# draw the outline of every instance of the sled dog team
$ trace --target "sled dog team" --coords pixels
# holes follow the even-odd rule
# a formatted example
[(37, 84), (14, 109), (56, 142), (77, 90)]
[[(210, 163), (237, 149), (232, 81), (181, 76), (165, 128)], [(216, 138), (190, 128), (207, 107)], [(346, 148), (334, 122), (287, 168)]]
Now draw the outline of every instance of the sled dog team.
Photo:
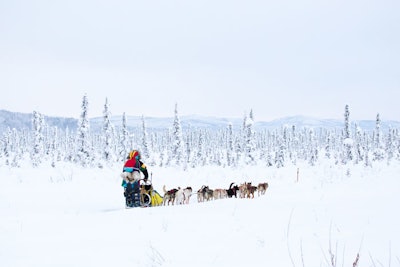
[[(211, 189), (207, 186), (203, 186), (195, 193), (193, 193), (192, 187), (180, 188), (180, 187), (167, 190), (165, 185), (163, 186), (164, 196), (162, 202), (163, 205), (178, 204), (176, 205), (188, 204), (191, 196), (197, 193), (197, 198), (198, 202), (211, 201), (209, 200), (235, 197), (244, 198), (254, 198), (255, 191), (258, 191), (258, 196), (265, 194), (268, 187), (268, 183), (259, 183), (258, 186), (253, 186), (251, 182), (245, 182), (239, 186), (234, 183), (231, 183), (228, 189)], [(141, 156), (139, 150), (131, 150), (129, 153), (123, 167), (123, 172), (120, 174), (123, 180), (121, 185), (124, 189), (124, 195), (127, 201), (132, 196), (131, 192), (135, 190), (132, 189), (139, 180), (144, 180), (145, 188), (148, 180), (148, 173), (146, 165), (141, 160)], [(157, 205), (161, 205), (161, 197), (159, 197), (160, 201), (151, 201)], [(146, 191), (151, 193), (151, 182)], [(141, 179), (141, 172), (145, 177)], [(156, 196), (159, 195), (155, 190)], [(151, 194), (149, 198), (154, 197)]]
[(165, 184), (163, 187), (164, 194), (163, 201), (163, 205), (173, 205), (175, 204), (180, 205), (185, 204), (189, 204), (190, 197), (194, 194), (197, 194), (197, 201), (201, 202), (219, 199), (230, 198), (234, 197), (245, 198), (254, 198), (255, 192), (258, 192), (258, 196), (265, 194), (268, 187), (268, 182), (260, 183), (256, 186), (253, 186), (251, 182), (246, 182), (238, 186), (236, 183), (231, 183), (228, 189), (211, 189), (207, 186), (203, 185), (196, 193), (193, 193), (192, 187), (180, 188), (180, 187), (167, 190)]

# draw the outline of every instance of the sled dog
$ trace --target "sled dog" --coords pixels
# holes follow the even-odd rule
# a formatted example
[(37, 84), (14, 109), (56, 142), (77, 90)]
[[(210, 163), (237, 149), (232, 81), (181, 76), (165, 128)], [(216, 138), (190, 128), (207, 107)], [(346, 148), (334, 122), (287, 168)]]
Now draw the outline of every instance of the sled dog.
[(254, 198), (254, 194), (257, 189), (257, 186), (252, 186), (252, 182), (246, 182), (242, 184), (239, 187), (240, 198)]
[(166, 188), (165, 184), (163, 187), (164, 194), (163, 201), (163, 203), (164, 207), (166, 203), (168, 206), (171, 203), (173, 206), (175, 201), (176, 196), (176, 192), (181, 188), (175, 189), (176, 188), (167, 191)]
[(197, 192), (198, 198), (198, 202), (202, 202), (212, 200), (213, 198), (213, 190), (212, 190), (207, 186), (203, 185)]
[(227, 190), (223, 189), (216, 189), (213, 191), (213, 195), (214, 199), (222, 199), (227, 197)]
[(239, 191), (239, 187), (233, 183), (231, 183), (228, 190), (227, 189), (227, 194), (229, 198), (230, 198), (234, 196), (236, 199), (237, 197), (237, 192)]
[(265, 194), (268, 187), (269, 186), (267, 182), (263, 183), (259, 183), (257, 187), (258, 195), (258, 196), (263, 195)]
[(247, 184), (247, 198), (254, 198), (254, 194), (257, 189), (257, 186), (252, 186), (252, 183), (250, 182), (248, 183)]
[(176, 200), (176, 204), (180, 205), (183, 204), (189, 204), (189, 201), (192, 194), (192, 188), (190, 187), (185, 187), (187, 188), (182, 188), (177, 191), (176, 194), (175, 198)]

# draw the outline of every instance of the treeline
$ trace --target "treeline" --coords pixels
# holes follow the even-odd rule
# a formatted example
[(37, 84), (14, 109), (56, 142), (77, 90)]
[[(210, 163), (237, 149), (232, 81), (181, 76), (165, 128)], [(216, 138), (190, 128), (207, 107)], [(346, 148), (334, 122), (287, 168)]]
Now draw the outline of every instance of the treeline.
[(376, 126), (373, 132), (366, 132), (355, 124), (351, 124), (349, 106), (345, 106), (343, 129), (305, 128), (298, 129), (294, 126), (283, 126), (275, 130), (255, 131), (253, 126), (254, 120), (253, 112), (244, 117), (242, 127), (234, 130), (231, 124), (223, 130), (213, 130), (190, 128), (183, 131), (180, 122), (177, 105), (175, 107), (174, 121), (170, 128), (160, 131), (148, 132), (145, 119), (142, 115), (142, 125), (132, 132), (128, 131), (125, 113), (120, 125), (112, 125), (108, 100), (106, 99), (103, 112), (103, 125), (101, 133), (91, 133), (88, 115), (88, 99), (85, 94), (82, 101), (82, 111), (76, 132), (47, 125), (43, 115), (38, 112), (33, 111), (32, 131), (9, 129), (3, 134), (0, 144), (0, 165), (19, 167), (27, 163), (37, 166), (48, 163), (55, 168), (59, 162), (71, 162), (86, 167), (104, 167), (123, 162), (131, 149), (139, 149), (145, 162), (151, 166), (178, 166), (185, 169), (199, 166), (212, 165), (231, 167), (240, 167), (246, 165), (260, 165), (282, 167), (300, 162), (307, 162), (311, 165), (315, 165), (322, 160), (328, 160), (335, 164), (361, 164), (371, 167), (374, 161), (385, 161), (389, 163), (400, 160), (400, 134), (398, 129), (390, 128), (385, 132), (381, 132), (381, 123), (379, 113), (376, 118)]

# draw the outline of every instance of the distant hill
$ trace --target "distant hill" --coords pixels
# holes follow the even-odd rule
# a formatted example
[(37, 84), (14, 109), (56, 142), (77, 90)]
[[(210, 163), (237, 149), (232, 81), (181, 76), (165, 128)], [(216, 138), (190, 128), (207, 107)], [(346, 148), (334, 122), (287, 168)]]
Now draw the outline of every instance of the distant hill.
[[(8, 129), (7, 128), (13, 129), (14, 128), (20, 130), (32, 130), (32, 123), (33, 113), (26, 113), (12, 112), (4, 110), (0, 110), (0, 134)], [(62, 129), (66, 129), (67, 127), (71, 129), (76, 129), (77, 125), (77, 119), (70, 118), (56, 117), (50, 117), (45, 115), (45, 121), (48, 125), (52, 126), (56, 126)]]
[[(278, 129), (286, 125), (290, 127), (294, 125), (297, 128), (305, 128), (303, 127), (316, 128), (341, 129), (343, 126), (343, 121), (330, 119), (323, 119), (301, 116), (293, 116), (278, 119), (267, 122), (265, 121), (257, 121), (253, 124), (256, 130), (269, 129)], [(234, 129), (241, 129), (243, 122), (243, 118), (227, 118), (211, 117), (195, 115), (189, 116), (181, 116), (180, 119), (183, 130), (190, 128), (197, 129), (199, 128), (216, 129), (225, 129), (231, 123)], [(20, 130), (31, 130), (32, 126), (32, 113), (26, 113), (12, 112), (4, 110), (0, 110), (0, 133), (6, 131), (8, 127)], [(73, 118), (55, 117), (50, 117), (45, 115), (45, 120), (48, 125), (52, 126), (56, 126), (61, 129), (69, 128), (70, 130), (75, 131), (78, 124), (78, 119)], [(145, 121), (147, 129), (152, 130), (165, 130), (171, 128), (173, 124), (173, 117), (157, 118), (159, 117), (145, 117)], [(127, 116), (127, 124), (130, 129), (141, 128), (142, 122), (141, 116)], [(370, 131), (375, 128), (375, 120), (362, 120), (360, 121), (352, 121), (353, 127), (355, 123), (364, 130)], [(102, 127), (103, 117), (90, 118), (90, 126), (93, 131), (100, 131)], [(391, 127), (400, 129), (400, 122), (396, 121), (382, 121), (381, 129), (384, 131)], [(122, 124), (122, 116), (112, 116), (111, 121), (116, 128), (120, 128)]]
[[(268, 122), (256, 122), (255, 124), (256, 128), (263, 128), (272, 129), (281, 127), (285, 125), (291, 126), (294, 125), (299, 128), (303, 128), (306, 127), (311, 128), (315, 128), (340, 129), (344, 127), (344, 120), (326, 119), (322, 119), (310, 117), (302, 116), (293, 116), (291, 117), (286, 117), (278, 119)], [(355, 124), (362, 129), (367, 131), (371, 131), (375, 129), (376, 121), (374, 120), (356, 120), (351, 122), (353, 128)], [(389, 129), (390, 127), (400, 129), (400, 121), (381, 121), (381, 129), (384, 131)]]

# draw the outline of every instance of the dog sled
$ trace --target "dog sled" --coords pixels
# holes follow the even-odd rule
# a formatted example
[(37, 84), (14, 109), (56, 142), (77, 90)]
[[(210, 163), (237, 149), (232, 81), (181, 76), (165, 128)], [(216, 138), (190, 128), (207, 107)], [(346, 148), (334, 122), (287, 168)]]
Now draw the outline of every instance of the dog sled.
[(142, 179), (133, 182), (127, 183), (125, 189), (124, 194), (125, 198), (126, 208), (145, 207), (152, 207), (161, 205), (163, 203), (163, 199), (159, 193), (153, 188), (151, 181)]

